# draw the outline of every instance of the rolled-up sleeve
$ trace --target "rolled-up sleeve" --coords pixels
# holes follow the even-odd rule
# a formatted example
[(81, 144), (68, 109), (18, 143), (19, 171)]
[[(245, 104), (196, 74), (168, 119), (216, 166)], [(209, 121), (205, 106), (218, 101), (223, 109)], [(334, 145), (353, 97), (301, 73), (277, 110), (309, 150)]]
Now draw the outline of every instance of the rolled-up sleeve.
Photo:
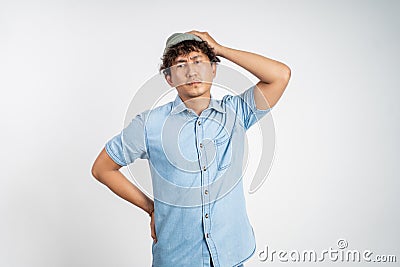
[(145, 132), (145, 126), (143, 114), (139, 114), (131, 121), (127, 127), (123, 129), (120, 133), (112, 138), (106, 143), (105, 148), (106, 151), (113, 161), (121, 166), (125, 166), (133, 163), (136, 159), (141, 158), (143, 159), (148, 158), (147, 154)]

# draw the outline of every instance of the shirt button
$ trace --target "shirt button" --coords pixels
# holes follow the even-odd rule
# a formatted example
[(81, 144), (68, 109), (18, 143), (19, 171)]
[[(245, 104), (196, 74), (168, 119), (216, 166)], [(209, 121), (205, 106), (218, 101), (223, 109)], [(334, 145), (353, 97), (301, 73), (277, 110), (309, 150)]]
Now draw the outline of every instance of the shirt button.
[(201, 143), (199, 144), (200, 148), (203, 148), (203, 144)]
[(207, 194), (208, 194), (208, 190), (205, 190), (204, 193)]
[(199, 121), (197, 122), (199, 126), (201, 125), (201, 121)]
[(209, 216), (207, 212), (205, 215), (205, 218), (208, 218)]
[(206, 171), (207, 170), (206, 166), (203, 166), (203, 171)]
[(206, 238), (209, 238), (209, 233), (206, 233)]

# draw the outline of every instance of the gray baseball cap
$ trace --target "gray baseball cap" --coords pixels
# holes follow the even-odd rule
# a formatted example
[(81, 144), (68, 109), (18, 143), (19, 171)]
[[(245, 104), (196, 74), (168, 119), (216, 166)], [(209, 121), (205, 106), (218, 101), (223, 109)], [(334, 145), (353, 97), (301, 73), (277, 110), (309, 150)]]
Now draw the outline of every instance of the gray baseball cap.
[(174, 33), (168, 38), (166, 42), (166, 46), (164, 50), (164, 56), (170, 47), (183, 41), (190, 40), (202, 41), (203, 40), (199, 37), (193, 34), (187, 33)]

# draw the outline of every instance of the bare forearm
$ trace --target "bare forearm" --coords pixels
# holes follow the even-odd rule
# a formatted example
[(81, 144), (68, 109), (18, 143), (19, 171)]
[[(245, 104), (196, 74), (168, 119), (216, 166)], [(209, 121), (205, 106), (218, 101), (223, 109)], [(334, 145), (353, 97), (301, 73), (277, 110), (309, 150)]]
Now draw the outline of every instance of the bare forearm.
[(100, 174), (99, 174), (97, 178), (100, 182), (104, 184), (112, 191), (117, 195), (145, 211), (149, 214), (154, 208), (154, 202), (149, 198), (138, 188), (133, 184), (118, 170), (111, 170), (109, 171), (104, 171)]
[(284, 64), (278, 61), (250, 52), (238, 50), (223, 46), (219, 46), (218, 49), (218, 54), (223, 57), (247, 70), (254, 75), (261, 81), (268, 84), (278, 81), (284, 77), (285, 78), (288, 71), (288, 67)]
[(289, 67), (282, 63), (266, 57), (251, 52), (243, 51), (231, 48), (221, 45), (214, 40), (207, 32), (201, 32), (193, 30), (193, 31), (188, 32), (196, 35), (209, 44), (213, 48), (216, 55), (223, 57), (245, 69), (254, 75), (263, 83), (267, 84), (271, 84), (277, 82), (281, 82), (281, 80), (287, 80), (290, 75), (290, 71)]
[(201, 32), (194, 30), (189, 32), (196, 35), (209, 44), (217, 56), (223, 57), (245, 69), (261, 80), (256, 84), (258, 89), (254, 94), (254, 98), (257, 108), (264, 110), (269, 107), (273, 108), (282, 95), (289, 81), (291, 75), (291, 71), (289, 67), (282, 63), (274, 60), (254, 53), (233, 49), (219, 44), (206, 32)]

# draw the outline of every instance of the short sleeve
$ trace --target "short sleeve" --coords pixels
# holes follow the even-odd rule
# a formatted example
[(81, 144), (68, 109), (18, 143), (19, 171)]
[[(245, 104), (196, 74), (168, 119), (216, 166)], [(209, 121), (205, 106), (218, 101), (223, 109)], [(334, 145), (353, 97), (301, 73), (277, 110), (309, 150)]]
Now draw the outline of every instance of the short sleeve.
[(125, 166), (130, 164), (139, 158), (143, 159), (148, 158), (147, 154), (145, 134), (145, 126), (143, 115), (139, 114), (131, 121), (127, 127), (122, 130), (119, 134), (115, 136), (106, 143), (105, 148), (106, 152), (112, 159), (115, 162), (121, 166)]
[(254, 91), (257, 85), (253, 85), (253, 86), (249, 88), (242, 93), (238, 95), (234, 96), (228, 95), (223, 98), (226, 103), (227, 107), (233, 109), (240, 120), (243, 124), (246, 130), (250, 128), (254, 124), (263, 117), (269, 112), (270, 112), (272, 108), (269, 108), (265, 110), (257, 109), (254, 98)]

